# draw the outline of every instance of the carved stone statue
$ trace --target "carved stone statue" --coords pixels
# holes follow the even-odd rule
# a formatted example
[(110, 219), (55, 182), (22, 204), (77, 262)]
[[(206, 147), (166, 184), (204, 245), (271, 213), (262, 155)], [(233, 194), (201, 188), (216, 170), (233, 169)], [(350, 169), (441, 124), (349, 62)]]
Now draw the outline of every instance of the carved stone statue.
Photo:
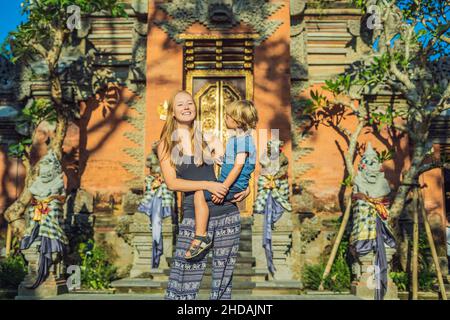
[(281, 217), (285, 211), (291, 211), (292, 209), (289, 199), (288, 168), (288, 159), (281, 151), (283, 142), (276, 139), (271, 139), (267, 145), (267, 153), (261, 157), (260, 161), (262, 168), (260, 177), (258, 179), (258, 187), (256, 199), (254, 205), (254, 214), (264, 214), (263, 239), (263, 246), (265, 250), (268, 270), (272, 276), (275, 274), (276, 269), (273, 262), (272, 241), (272, 230), (275, 224)]
[[(364, 272), (366, 277), (368, 273), (376, 276), (373, 286), (368, 285), (368, 289), (374, 289), (375, 299), (380, 300), (384, 298), (388, 287), (388, 262), (386, 256), (386, 245), (392, 248), (396, 247), (394, 237), (387, 223), (387, 219), (389, 214), (387, 207), (389, 203), (388, 196), (391, 190), (383, 172), (381, 170), (381, 163), (376, 152), (369, 143), (359, 165), (357, 174), (354, 180), (353, 197), (353, 219), (352, 230), (350, 239), (351, 249), (357, 259), (367, 255), (366, 259), (372, 257), (368, 254), (374, 254), (374, 262), (364, 259), (366, 263)], [(362, 276), (361, 271), (357, 272), (357, 281), (361, 281)]]
[(152, 245), (152, 268), (158, 268), (160, 262), (160, 258), (163, 254), (162, 220), (168, 217), (171, 217), (174, 212), (175, 202), (175, 193), (169, 190), (163, 180), (158, 158), (156, 154), (156, 144), (154, 144), (152, 148), (152, 153), (147, 158), (146, 165), (150, 170), (150, 174), (146, 177), (145, 182), (146, 184), (144, 197), (139, 206), (138, 207), (138, 211), (142, 212), (149, 216), (151, 223), (152, 236), (153, 240)]
[[(31, 204), (28, 210), (28, 227), (22, 240), (20, 247), (25, 257), (29, 262), (29, 274), (19, 289), (19, 295), (21, 294), (20, 290), (31, 290), (37, 288), (46, 281), (50, 274), (54, 282), (61, 277), (60, 263), (62, 259), (65, 247), (69, 243), (62, 227), (63, 223), (63, 205), (65, 201), (65, 196), (62, 166), (54, 153), (51, 149), (41, 160), (39, 166), (39, 174), (35, 182), (31, 185), (30, 190), (33, 196)], [(38, 251), (39, 261), (35, 266), (35, 261), (31, 261)], [(36, 266), (38, 270), (30, 270)]]

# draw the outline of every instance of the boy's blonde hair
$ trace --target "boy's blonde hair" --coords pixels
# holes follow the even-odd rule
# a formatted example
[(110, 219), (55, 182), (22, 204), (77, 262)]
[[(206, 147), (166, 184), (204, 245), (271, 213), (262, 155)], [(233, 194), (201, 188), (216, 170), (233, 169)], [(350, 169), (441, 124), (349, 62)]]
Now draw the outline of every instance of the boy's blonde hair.
[(238, 125), (242, 130), (246, 131), (250, 129), (255, 129), (258, 119), (257, 111), (255, 107), (251, 101), (247, 100), (240, 100), (232, 102), (225, 107), (225, 113), (235, 121), (236, 121)]

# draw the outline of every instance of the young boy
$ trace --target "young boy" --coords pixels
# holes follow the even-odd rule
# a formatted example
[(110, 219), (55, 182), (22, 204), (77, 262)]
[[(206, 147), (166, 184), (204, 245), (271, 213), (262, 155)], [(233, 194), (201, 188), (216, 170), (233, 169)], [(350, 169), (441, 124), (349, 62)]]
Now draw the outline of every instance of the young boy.
[(250, 101), (244, 100), (236, 101), (226, 106), (225, 111), (226, 117), (225, 121), (231, 135), (228, 140), (226, 145), (224, 159), (218, 181), (223, 183), (229, 190), (225, 198), (218, 198), (206, 191), (196, 191), (194, 197), (195, 219), (195, 237), (185, 255), (186, 260), (193, 260), (201, 259), (212, 245), (212, 241), (207, 234), (207, 227), (209, 216), (209, 210), (206, 200), (212, 200), (216, 204), (221, 203), (225, 200), (229, 201), (233, 199), (234, 195), (247, 189), (250, 177), (255, 168), (256, 158), (256, 148), (250, 133), (251, 129), (255, 129), (258, 118), (256, 109)]

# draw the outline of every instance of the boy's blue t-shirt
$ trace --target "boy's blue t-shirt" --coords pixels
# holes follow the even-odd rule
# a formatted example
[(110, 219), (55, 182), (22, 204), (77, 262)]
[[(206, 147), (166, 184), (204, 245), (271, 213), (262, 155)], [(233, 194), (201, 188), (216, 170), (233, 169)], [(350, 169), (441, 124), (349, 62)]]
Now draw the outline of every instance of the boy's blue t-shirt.
[(251, 174), (254, 171), (256, 162), (256, 149), (253, 140), (252, 136), (250, 134), (246, 134), (242, 136), (234, 136), (230, 137), (226, 145), (224, 158), (220, 174), (219, 181), (222, 182), (224, 181), (232, 169), (234, 165), (237, 154), (242, 152), (248, 153), (244, 165), (240, 174), (233, 184), (230, 188), (230, 192), (231, 191), (245, 190), (248, 186)]

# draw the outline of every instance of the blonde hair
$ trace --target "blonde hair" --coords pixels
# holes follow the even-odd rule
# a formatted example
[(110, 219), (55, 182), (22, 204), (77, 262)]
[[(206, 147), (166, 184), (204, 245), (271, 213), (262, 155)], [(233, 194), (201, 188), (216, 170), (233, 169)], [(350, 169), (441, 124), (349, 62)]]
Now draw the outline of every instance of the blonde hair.
[[(171, 156), (176, 143), (178, 143), (177, 138), (173, 139), (173, 135), (177, 128), (177, 122), (174, 116), (174, 108), (175, 98), (178, 94), (183, 93), (190, 95), (192, 97), (191, 93), (184, 90), (179, 90), (172, 96), (169, 102), (167, 112), (167, 118), (163, 127), (160, 135), (160, 139), (157, 144), (163, 143), (163, 148), (160, 161), (164, 159), (169, 156), (171, 165), (174, 167), (176, 166)], [(198, 128), (194, 128), (194, 125), (191, 125), (190, 132), (191, 134), (192, 150), (196, 150), (197, 146), (193, 145), (200, 142), (197, 141), (201, 141), (199, 135)], [(198, 156), (194, 151), (194, 163), (198, 166), (203, 165), (203, 151)], [(195, 125), (195, 119), (193, 123)], [(204, 144), (201, 145), (204, 147)]]
[(237, 123), (239, 128), (245, 131), (251, 129), (255, 129), (258, 119), (257, 111), (254, 105), (251, 101), (247, 100), (240, 100), (232, 102), (225, 107), (225, 113)]

